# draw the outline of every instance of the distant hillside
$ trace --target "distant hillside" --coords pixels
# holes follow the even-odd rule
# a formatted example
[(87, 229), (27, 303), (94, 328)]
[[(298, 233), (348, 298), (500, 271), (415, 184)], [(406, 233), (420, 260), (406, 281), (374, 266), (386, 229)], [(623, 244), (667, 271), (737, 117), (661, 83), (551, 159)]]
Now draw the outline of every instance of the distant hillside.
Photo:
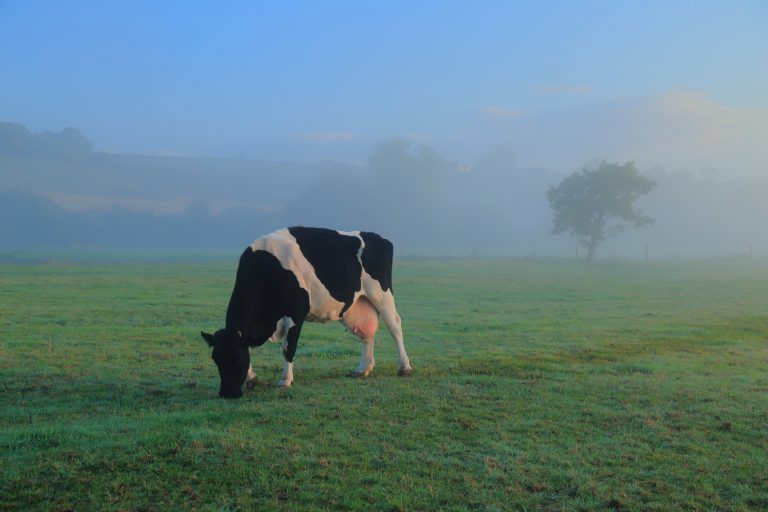
[(214, 217), (205, 209), (192, 206), (181, 215), (155, 215), (149, 212), (139, 212), (117, 207), (105, 211), (73, 212), (65, 210), (40, 195), (27, 192), (0, 190), (0, 250), (54, 248), (85, 249), (107, 248), (120, 249), (163, 247), (182, 248), (239, 248), (262, 233), (279, 228), (283, 224), (275, 216), (248, 210), (233, 209)]
[(75, 128), (68, 128), (59, 133), (31, 134), (22, 124), (0, 123), (0, 189), (41, 193), (69, 211), (87, 211), (93, 209), (106, 209), (117, 206), (138, 211), (151, 211), (157, 213), (179, 213), (195, 201), (205, 201), (215, 213), (238, 207), (250, 207), (266, 211), (279, 209), (297, 198), (304, 184), (330, 175), (358, 173), (359, 169), (345, 164), (334, 162), (306, 163), (289, 163), (195, 157), (139, 156), (91, 152), (92, 144)]
[[(86, 248), (125, 248), (240, 247), (262, 234), (286, 225), (309, 225), (377, 231), (391, 239), (400, 250), (436, 254), (466, 253), (575, 255), (575, 240), (551, 234), (551, 211), (546, 200), (546, 189), (562, 180), (562, 175), (547, 169), (517, 167), (510, 151), (499, 151), (470, 165), (447, 161), (428, 147), (412, 147), (408, 141), (395, 139), (375, 147), (366, 166), (358, 167), (333, 162), (291, 163), (228, 159), (122, 155), (92, 152), (90, 143), (75, 129), (31, 135), (22, 125), (0, 124), (0, 249), (47, 247)], [(768, 255), (768, 243), (762, 221), (768, 216), (768, 180), (726, 181), (659, 169), (650, 176), (659, 183), (656, 191), (638, 203), (655, 220), (653, 227), (631, 231), (603, 245), (604, 255), (690, 256), (695, 255)]]

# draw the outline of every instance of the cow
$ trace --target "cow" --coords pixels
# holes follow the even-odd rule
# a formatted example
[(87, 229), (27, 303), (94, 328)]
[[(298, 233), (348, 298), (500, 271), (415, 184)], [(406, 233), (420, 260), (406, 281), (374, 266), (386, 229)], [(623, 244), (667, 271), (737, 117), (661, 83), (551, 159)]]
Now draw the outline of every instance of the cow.
[(404, 345), (400, 316), (396, 309), (392, 286), (393, 244), (376, 233), (363, 231), (345, 232), (323, 228), (288, 227), (260, 237), (244, 250), (239, 260), (234, 286), (227, 310), (225, 327), (212, 334), (200, 332), (212, 350), (212, 357), (217, 366), (220, 378), (219, 396), (223, 398), (240, 398), (244, 384), (253, 384), (256, 377), (250, 363), (249, 347), (259, 347), (268, 341), (283, 342), (284, 367), (279, 387), (288, 388), (293, 384), (293, 362), (303, 323), (341, 321), (346, 328), (360, 339), (362, 348), (359, 366), (347, 375), (354, 377), (368, 377), (374, 366), (374, 337), (380, 316), (394, 340), (399, 361), (398, 376), (409, 376), (412, 370)]

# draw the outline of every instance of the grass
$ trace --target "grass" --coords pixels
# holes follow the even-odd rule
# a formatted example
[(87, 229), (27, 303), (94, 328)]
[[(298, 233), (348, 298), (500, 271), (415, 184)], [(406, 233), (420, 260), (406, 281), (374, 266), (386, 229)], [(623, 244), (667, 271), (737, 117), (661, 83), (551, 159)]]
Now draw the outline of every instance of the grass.
[(293, 389), (276, 390), (282, 368), (279, 347), (270, 344), (251, 352), (260, 385), (236, 402), (217, 399), (218, 375), (198, 331), (220, 328), (234, 276), (234, 262), (166, 264), (0, 264), (0, 510), (471, 510), (768, 510), (768, 263), (675, 262), (655, 264), (500, 260), (398, 261), (394, 284), (415, 375), (398, 379), (394, 346), (385, 331), (378, 336), (374, 374), (363, 381), (343, 377), (358, 364), (359, 344), (337, 325), (308, 325), (300, 341)]

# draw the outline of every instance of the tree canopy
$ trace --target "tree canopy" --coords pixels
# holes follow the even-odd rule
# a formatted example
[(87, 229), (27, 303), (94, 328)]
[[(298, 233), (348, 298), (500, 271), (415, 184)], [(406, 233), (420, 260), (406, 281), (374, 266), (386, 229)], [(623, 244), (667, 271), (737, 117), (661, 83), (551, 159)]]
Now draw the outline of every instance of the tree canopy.
[(23, 155), (46, 159), (69, 161), (75, 161), (82, 160), (90, 156), (93, 150), (91, 142), (76, 128), (68, 127), (57, 133), (46, 131), (39, 133), (30, 133), (23, 124), (0, 122), (0, 153), (12, 155)]
[(585, 168), (567, 177), (556, 187), (550, 187), (547, 192), (547, 198), (554, 214), (554, 225), (551, 233), (557, 234), (565, 232), (577, 237), (581, 246), (587, 250), (587, 258), (592, 259), (598, 246), (606, 240), (614, 237), (628, 229), (649, 226), (655, 221), (634, 206), (638, 198), (651, 192), (656, 186), (655, 182), (639, 173), (632, 162), (622, 165), (603, 161), (594, 169)]

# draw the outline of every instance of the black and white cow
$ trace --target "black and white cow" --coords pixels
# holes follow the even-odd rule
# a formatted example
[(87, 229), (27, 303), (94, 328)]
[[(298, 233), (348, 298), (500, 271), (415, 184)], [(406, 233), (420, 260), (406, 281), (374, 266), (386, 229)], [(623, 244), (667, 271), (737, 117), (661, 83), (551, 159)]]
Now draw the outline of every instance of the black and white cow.
[(212, 356), (217, 365), (221, 381), (219, 396), (227, 398), (241, 397), (243, 385), (256, 379), (250, 364), (249, 347), (257, 347), (268, 341), (283, 341), (284, 367), (280, 387), (290, 387), (293, 380), (293, 361), (303, 321), (319, 322), (342, 321), (346, 328), (362, 340), (362, 351), (359, 366), (348, 375), (358, 377), (367, 376), (374, 367), (373, 345), (380, 315), (395, 341), (399, 362), (398, 375), (409, 375), (412, 371), (404, 346), (400, 317), (396, 310), (392, 287), (392, 270), (393, 248), (391, 242), (372, 232), (342, 232), (322, 228), (290, 227), (258, 238), (240, 257), (235, 283), (227, 311), (225, 328), (212, 335), (201, 331), (202, 336), (213, 349)]

